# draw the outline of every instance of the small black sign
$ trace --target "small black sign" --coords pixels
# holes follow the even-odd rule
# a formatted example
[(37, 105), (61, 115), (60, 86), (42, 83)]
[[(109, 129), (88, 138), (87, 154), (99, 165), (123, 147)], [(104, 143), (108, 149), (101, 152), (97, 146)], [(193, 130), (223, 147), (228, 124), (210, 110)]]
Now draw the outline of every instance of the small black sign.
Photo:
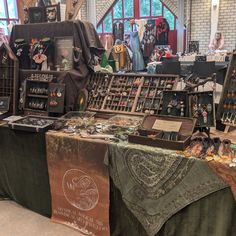
[(10, 101), (10, 97), (0, 97), (0, 111), (9, 111)]

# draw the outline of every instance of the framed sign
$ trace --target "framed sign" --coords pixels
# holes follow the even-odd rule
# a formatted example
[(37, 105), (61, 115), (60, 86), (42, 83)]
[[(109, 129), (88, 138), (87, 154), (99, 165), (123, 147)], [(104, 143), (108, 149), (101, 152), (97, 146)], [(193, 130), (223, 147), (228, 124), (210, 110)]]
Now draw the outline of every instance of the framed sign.
[(0, 112), (3, 111), (9, 111), (10, 103), (10, 97), (0, 97)]
[(199, 41), (189, 41), (189, 53), (199, 53)]
[(45, 8), (43, 7), (30, 7), (29, 10), (29, 22), (32, 23), (40, 23), (45, 22)]
[(55, 66), (57, 69), (57, 71), (67, 71), (73, 69), (74, 54), (73, 37), (67, 36), (69, 37), (56, 37), (55, 40)]
[(55, 5), (46, 6), (45, 8), (46, 16), (46, 21), (49, 22), (56, 22), (61, 21), (60, 5), (60, 3), (59, 3)]

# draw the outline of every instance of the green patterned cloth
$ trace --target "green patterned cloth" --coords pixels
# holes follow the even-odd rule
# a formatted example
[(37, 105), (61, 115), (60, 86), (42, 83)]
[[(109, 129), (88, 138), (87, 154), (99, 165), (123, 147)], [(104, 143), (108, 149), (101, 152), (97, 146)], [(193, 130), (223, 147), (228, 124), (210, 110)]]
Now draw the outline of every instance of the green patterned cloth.
[(128, 144), (123, 143), (121, 144), (109, 144), (108, 151), (105, 162), (109, 167), (110, 175), (115, 185), (121, 193), (122, 198), (127, 207), (140, 222), (149, 236), (154, 236), (168, 219), (186, 206), (214, 192), (229, 186), (209, 168), (206, 162), (192, 158), (187, 158), (177, 155), (172, 151), (145, 146)]

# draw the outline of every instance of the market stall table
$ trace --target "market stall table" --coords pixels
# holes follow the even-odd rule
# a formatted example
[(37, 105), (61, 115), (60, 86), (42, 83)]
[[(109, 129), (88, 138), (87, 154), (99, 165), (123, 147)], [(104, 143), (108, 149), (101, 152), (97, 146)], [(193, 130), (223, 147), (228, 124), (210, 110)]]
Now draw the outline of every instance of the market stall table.
[[(210, 170), (205, 162), (197, 159), (175, 158), (179, 155), (169, 151), (134, 145), (109, 144), (107, 159), (112, 179), (110, 189), (110, 225), (111, 235), (138, 235), (143, 236), (150, 235), (165, 236), (170, 235), (181, 236), (186, 235), (190, 236), (195, 235), (233, 236), (236, 230), (236, 205), (231, 191), (227, 184)], [(0, 196), (11, 199), (32, 210), (47, 216), (51, 216), (51, 199), (47, 166), (45, 140), (44, 134), (29, 133), (13, 131), (6, 127), (0, 127), (0, 134), (3, 138), (0, 143)], [(65, 159), (68, 165), (76, 164), (70, 161), (70, 154), (78, 152), (78, 139), (68, 134), (64, 134), (60, 137), (57, 132), (49, 132), (48, 134), (58, 138), (58, 144), (53, 151), (69, 150), (56, 158)], [(165, 179), (168, 184), (167, 198), (162, 196), (166, 205), (170, 201), (176, 199), (177, 201), (173, 211), (156, 221), (155, 216), (157, 208), (161, 201), (146, 197), (153, 194), (157, 191), (160, 195), (165, 194), (164, 183)], [(186, 187), (197, 187), (196, 183), (209, 184), (210, 188), (204, 188), (200, 191), (196, 188), (196, 192), (186, 196), (182, 190)], [(152, 180), (153, 188), (149, 186), (140, 184), (140, 180), (144, 182), (147, 177)], [(164, 177), (148, 175), (153, 168)], [(94, 162), (90, 159), (91, 165), (89, 171), (93, 171), (94, 165), (98, 162)], [(136, 157), (142, 159), (135, 168)], [(133, 206), (135, 193), (139, 198)], [(97, 160), (97, 153), (95, 148), (94, 153), (94, 160)], [(132, 187), (136, 188), (136, 192), (130, 191)], [(99, 157), (99, 161), (102, 165), (103, 158)], [(170, 189), (171, 184), (175, 184), (174, 188)], [(136, 153), (142, 153), (142, 155), (132, 155)], [(154, 217), (146, 217), (151, 213)], [(177, 194), (181, 196), (178, 202)], [(171, 179), (175, 176), (181, 178)], [(64, 142), (65, 138), (69, 142)], [(77, 145), (73, 145), (76, 140)], [(57, 161), (53, 165), (57, 166)], [(158, 165), (161, 161), (163, 165)], [(183, 203), (182, 207), (178, 207)]]

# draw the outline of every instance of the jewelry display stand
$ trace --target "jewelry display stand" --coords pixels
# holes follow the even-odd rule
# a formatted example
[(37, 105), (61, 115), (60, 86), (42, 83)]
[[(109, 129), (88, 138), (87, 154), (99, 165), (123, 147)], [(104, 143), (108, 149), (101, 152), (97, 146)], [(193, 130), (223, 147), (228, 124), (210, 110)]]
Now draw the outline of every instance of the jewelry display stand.
[(232, 56), (227, 72), (225, 82), (223, 88), (223, 90), (218, 108), (217, 116), (217, 120), (221, 120), (221, 121), (225, 126), (226, 124), (225, 133), (229, 132), (230, 127), (236, 127), (236, 54), (235, 52)]
[(194, 129), (196, 120), (194, 119), (183, 117), (178, 117), (155, 115), (148, 115), (144, 117), (144, 118), (139, 130), (135, 134), (131, 134), (128, 138), (129, 142), (139, 144), (162, 148), (164, 147), (168, 149), (179, 150), (185, 150), (187, 146), (189, 146)]
[(205, 133), (209, 138), (210, 136), (210, 128), (216, 126), (215, 117), (215, 111), (214, 92), (212, 91), (205, 91), (203, 92), (197, 92), (189, 93), (188, 97), (189, 101), (189, 117), (193, 117), (197, 120), (196, 125), (196, 131), (199, 131), (199, 135), (201, 136), (205, 136)]
[(50, 113), (55, 113), (59, 114), (64, 112), (65, 89), (65, 85), (56, 83), (57, 78), (60, 74), (59, 72), (55, 72), (47, 71), (49, 72), (21, 70), (21, 79), (23, 86), (21, 87), (20, 104), (22, 107), (25, 115), (35, 115), (46, 116)]
[(178, 116), (185, 117), (189, 117), (188, 108), (188, 95), (187, 91), (164, 91), (163, 94), (163, 103), (162, 110), (161, 114), (164, 115)]
[(175, 75), (158, 75), (136, 74), (114, 74), (108, 75), (100, 73), (94, 74), (89, 83), (87, 88), (89, 93), (88, 106), (88, 110), (94, 111), (113, 112), (123, 114), (159, 114), (162, 108), (163, 96), (163, 90), (174, 90), (177, 86), (178, 80), (179, 82), (179, 77)]

